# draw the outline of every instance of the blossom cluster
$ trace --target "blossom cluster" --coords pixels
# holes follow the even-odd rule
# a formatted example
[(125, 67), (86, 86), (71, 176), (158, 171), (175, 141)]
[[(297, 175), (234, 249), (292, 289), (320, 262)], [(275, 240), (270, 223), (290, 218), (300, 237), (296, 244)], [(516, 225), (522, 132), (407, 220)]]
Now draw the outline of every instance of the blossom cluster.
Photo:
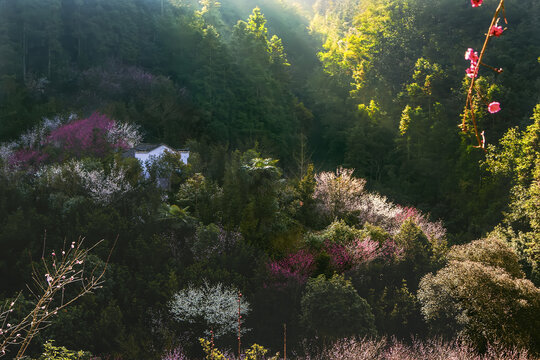
[(482, 5), (483, 1), (484, 0), (471, 0), (471, 3), (472, 7), (478, 7)]
[(467, 76), (470, 78), (476, 78), (478, 74), (478, 61), (479, 59), (478, 52), (475, 52), (473, 48), (468, 48), (465, 54), (465, 60), (469, 60), (470, 62), (470, 66), (466, 70)]
[(325, 249), (326, 253), (330, 256), (330, 263), (333, 269), (340, 273), (348, 270), (353, 267), (354, 263), (354, 259), (352, 254), (346, 245), (338, 243), (327, 241), (325, 243)]
[(374, 241), (368, 236), (367, 238), (363, 239), (358, 238), (344, 244), (326, 241), (325, 244), (324, 249), (330, 257), (330, 263), (333, 269), (338, 272), (341, 273), (351, 269), (357, 268), (362, 265), (367, 264), (378, 258), (382, 258), (381, 246), (378, 241)]
[[(102, 156), (108, 148), (128, 149), (129, 145), (125, 141), (116, 135), (120, 133), (115, 126), (115, 122), (106, 116), (98, 113), (93, 113), (90, 117), (72, 122), (64, 125), (52, 131), (46, 139), (46, 143), (53, 144), (58, 147), (77, 156), (88, 153), (100, 156)], [(113, 131), (113, 136), (108, 135)], [(113, 139), (113, 143), (108, 142)]]
[(354, 211), (358, 205), (360, 197), (363, 194), (366, 181), (363, 179), (353, 177), (354, 170), (340, 167), (334, 172), (323, 172), (315, 175), (316, 185), (314, 197), (319, 203), (321, 212), (331, 217), (335, 217), (347, 212)]
[(45, 140), (49, 133), (64, 124), (72, 121), (77, 118), (75, 114), (70, 114), (66, 116), (56, 116), (52, 118), (43, 118), (41, 122), (21, 135), (17, 140), (10, 142), (0, 144), (0, 162), (4, 169), (16, 167), (19, 165), (28, 165), (40, 164), (48, 158), (48, 154), (44, 153), (42, 149), (45, 144)]
[(417, 209), (413, 207), (400, 207), (400, 212), (396, 216), (396, 223), (399, 224), (399, 229), (403, 223), (408, 220), (412, 220), (422, 231), (429, 239), (433, 241), (442, 239), (446, 237), (446, 230), (440, 220), (435, 222), (429, 221), (426, 215), (422, 213)]
[(303, 249), (285, 256), (283, 259), (269, 262), (267, 268), (272, 285), (280, 287), (286, 286), (292, 284), (305, 284), (307, 280), (316, 271), (316, 263), (315, 259), (318, 254), (325, 253), (329, 256), (330, 264), (333, 270), (340, 273), (368, 264), (378, 259), (387, 262), (391, 262), (402, 259), (404, 253), (404, 249), (397, 245), (395, 241), (390, 238), (380, 243), (367, 236), (363, 238), (356, 238), (351, 241), (341, 242), (337, 242), (326, 240), (320, 249), (311, 252), (307, 249)]
[(270, 276), (277, 284), (284, 285), (290, 281), (301, 284), (304, 284), (315, 269), (315, 257), (308, 251), (303, 249), (291, 254), (280, 260), (270, 262), (267, 266)]
[(132, 185), (127, 181), (125, 169), (115, 161), (107, 173), (103, 168), (89, 169), (83, 162), (76, 160), (72, 160), (62, 164), (55, 164), (43, 167), (36, 174), (37, 178), (44, 182), (47, 186), (64, 186), (67, 184), (72, 184), (79, 188), (97, 203), (102, 204), (108, 204), (116, 197), (124, 194), (132, 190)]
[[(170, 312), (177, 321), (182, 321), (193, 324), (203, 321), (209, 336), (211, 330), (216, 338), (228, 334), (235, 334), (238, 330), (238, 321), (247, 315), (250, 310), (250, 305), (239, 293), (234, 287), (227, 287), (220, 283), (212, 285), (205, 281), (203, 285), (196, 287), (191, 285), (175, 294), (169, 304)], [(242, 327), (242, 333), (249, 331), (249, 329)]]
[(0, 161), (4, 166), (28, 168), (32, 166), (37, 168), (47, 161), (63, 160), (66, 155), (77, 157), (85, 155), (102, 156), (111, 150), (120, 149), (127, 149), (141, 142), (141, 137), (136, 126), (129, 124), (116, 122), (105, 115), (95, 113), (84, 119), (77, 119), (75, 113), (65, 117), (58, 116), (51, 119), (45, 118), (36, 126), (25, 133), (15, 142), (0, 144)]
[(368, 264), (378, 259), (386, 262), (390, 262), (401, 259), (404, 254), (404, 249), (397, 245), (395, 241), (391, 239), (388, 239), (381, 243), (372, 239), (369, 236), (363, 239), (356, 239), (351, 243), (347, 244), (346, 248), (352, 259), (352, 268), (356, 268), (363, 265)]
[[(324, 172), (315, 176), (317, 183), (313, 198), (318, 201), (320, 210), (323, 214), (336, 216), (346, 214), (353, 214), (358, 217), (360, 223), (369, 223), (380, 227), (392, 235), (397, 234), (406, 220), (411, 219), (431, 240), (445, 238), (446, 232), (441, 221), (433, 222), (429, 221), (428, 216), (411, 207), (405, 207), (394, 204), (385, 197), (377, 194), (364, 191), (365, 180), (354, 178), (352, 174), (354, 170), (339, 168), (336, 173)], [(471, 56), (475, 57), (474, 52), (471, 51)]]
[(446, 231), (441, 220), (433, 222), (429, 220), (427, 215), (412, 207), (404, 207), (390, 202), (386, 197), (376, 194), (368, 194), (364, 195), (356, 212), (361, 222), (367, 222), (373, 225), (379, 226), (392, 235), (397, 234), (400, 230), (403, 223), (410, 219), (426, 234), (430, 240), (441, 239), (446, 238)]

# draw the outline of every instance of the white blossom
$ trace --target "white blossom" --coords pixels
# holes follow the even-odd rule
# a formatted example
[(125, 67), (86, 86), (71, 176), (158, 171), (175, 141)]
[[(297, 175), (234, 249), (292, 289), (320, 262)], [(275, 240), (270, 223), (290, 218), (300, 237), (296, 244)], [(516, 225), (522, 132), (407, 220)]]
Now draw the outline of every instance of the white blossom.
[(54, 184), (60, 184), (69, 182), (77, 184), (96, 202), (102, 204), (109, 204), (115, 197), (120, 196), (130, 191), (132, 188), (126, 178), (125, 170), (115, 161), (107, 174), (103, 168), (88, 170), (81, 161), (73, 160), (63, 164), (55, 164), (44, 167), (35, 174), (50, 186)]
[(139, 127), (135, 125), (127, 123), (120, 123), (115, 121), (114, 126), (108, 131), (107, 135), (107, 139), (109, 143), (114, 144), (123, 143), (130, 147), (133, 147), (137, 145), (142, 141), (142, 137), (139, 132)]
[(367, 222), (380, 227), (392, 234), (395, 234), (400, 231), (401, 223), (397, 224), (395, 220), (397, 215), (399, 214), (401, 210), (399, 206), (397, 206), (391, 202), (386, 197), (376, 194), (366, 193), (358, 203), (357, 211), (361, 222)]
[(366, 181), (363, 179), (352, 177), (354, 170), (340, 167), (334, 172), (325, 172), (315, 175), (316, 185), (314, 196), (319, 202), (320, 206), (322, 212), (332, 217), (340, 216), (344, 213), (353, 211), (358, 207), (360, 196), (362, 195)]
[(0, 143), (0, 165), (4, 167), (4, 169), (6, 168), (12, 156), (13, 156), (14, 150), (17, 146), (17, 142), (9, 142), (7, 143)]
[[(174, 318), (179, 321), (184, 321), (190, 323), (196, 323), (202, 319), (208, 328), (207, 333), (211, 330), (213, 330), (215, 338), (227, 334), (235, 334), (238, 330), (238, 308), (239, 304), (238, 290), (233, 287), (226, 287), (222, 284), (210, 285), (205, 281), (203, 285), (199, 287), (190, 286), (176, 293), (170, 303), (170, 310)], [(240, 296), (240, 316), (245, 317), (250, 310), (249, 303)], [(249, 330), (245, 328), (242, 328), (242, 333)]]

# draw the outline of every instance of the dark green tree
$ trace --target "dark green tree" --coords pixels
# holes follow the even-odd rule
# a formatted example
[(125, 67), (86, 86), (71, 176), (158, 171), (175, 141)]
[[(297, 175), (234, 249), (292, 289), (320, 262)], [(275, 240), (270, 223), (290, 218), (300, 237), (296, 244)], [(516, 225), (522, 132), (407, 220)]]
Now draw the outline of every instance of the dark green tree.
[(334, 274), (330, 279), (326, 279), (324, 274), (309, 280), (301, 300), (301, 311), (300, 315), (302, 323), (307, 329), (325, 340), (332, 340), (349, 336), (370, 336), (375, 334), (374, 316), (368, 303), (357, 294), (352, 284), (341, 275)]

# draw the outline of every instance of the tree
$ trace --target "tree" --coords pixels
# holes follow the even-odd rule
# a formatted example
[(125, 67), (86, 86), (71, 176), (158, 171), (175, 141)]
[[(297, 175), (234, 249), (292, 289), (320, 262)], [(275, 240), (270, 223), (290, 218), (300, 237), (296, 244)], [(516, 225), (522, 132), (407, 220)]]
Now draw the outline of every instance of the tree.
[(354, 170), (339, 167), (335, 173), (329, 172), (323, 172), (314, 176), (317, 183), (314, 194), (314, 198), (319, 201), (322, 213), (331, 218), (341, 218), (348, 213), (357, 209), (366, 181), (363, 179), (354, 178), (353, 175)]
[[(243, 322), (243, 318), (249, 313), (250, 309), (249, 303), (242, 297), (239, 291), (232, 287), (226, 287), (222, 284), (210, 285), (205, 281), (202, 286), (196, 287), (191, 285), (175, 294), (169, 304), (170, 311), (176, 320), (194, 324), (202, 324), (205, 328), (207, 335), (212, 331), (215, 337), (220, 337), (227, 334), (233, 334), (238, 331), (239, 322)], [(242, 328), (243, 333), (249, 330), (245, 328)]]
[(526, 264), (526, 270), (536, 284), (540, 284), (540, 155), (540, 104), (535, 107), (532, 119), (533, 123), (524, 131), (514, 128), (509, 129), (500, 141), (499, 146), (488, 146), (489, 151), (483, 166), (493, 175), (505, 178), (511, 184), (508, 208), (506, 212), (502, 223), (495, 232), (502, 236), (515, 247)]
[(540, 289), (534, 286), (532, 282), (522, 278), (522, 273), (515, 270), (518, 265), (516, 257), (510, 254), (510, 248), (497, 240), (486, 238), (461, 247), (453, 247), (449, 255), (450, 263), (435, 274), (428, 274), (421, 280), (418, 296), (424, 318), (438, 331), (464, 336), (481, 349), (489, 343), (500, 343), (506, 346), (515, 346), (529, 348), (536, 351), (540, 349), (540, 336), (537, 330), (540, 325)]
[(301, 312), (300, 316), (303, 324), (308, 330), (327, 340), (331, 340), (353, 335), (364, 336), (375, 335), (374, 317), (368, 303), (358, 295), (352, 284), (341, 275), (335, 274), (329, 280), (322, 275), (308, 281), (306, 288), (301, 300)]

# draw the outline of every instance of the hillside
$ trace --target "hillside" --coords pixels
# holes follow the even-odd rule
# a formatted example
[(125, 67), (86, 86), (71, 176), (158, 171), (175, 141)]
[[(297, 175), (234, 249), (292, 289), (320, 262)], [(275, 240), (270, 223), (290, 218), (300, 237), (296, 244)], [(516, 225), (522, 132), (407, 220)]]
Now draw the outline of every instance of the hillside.
[[(504, 351), (516, 347), (516, 356), (535, 358), (540, 352), (539, 198), (540, 174), (540, 36), (537, 30), (540, 4), (534, 0), (506, 3), (495, 0), (338, 0), (234, 0), (0, 0), (0, 274), (0, 350), (37, 357), (57, 344), (105, 358), (166, 359), (202, 358), (201, 336), (215, 342), (209, 345), (237, 354), (239, 330), (243, 350), (255, 342), (283, 355), (285, 331), (289, 358), (357, 356), (356, 346), (372, 347), (372, 358), (390, 358), (390, 351), (409, 351), (411, 358), (439, 352), (512, 358)], [(189, 162), (174, 150), (143, 164), (129, 154), (142, 142), (189, 150)], [(31, 311), (49, 325), (33, 333), (34, 320), (22, 320)], [(91, 268), (104, 275), (95, 283), (89, 281)], [(35, 305), (42, 292), (52, 300)], [(84, 295), (64, 309), (65, 302)], [(354, 335), (366, 340), (343, 340)]]

